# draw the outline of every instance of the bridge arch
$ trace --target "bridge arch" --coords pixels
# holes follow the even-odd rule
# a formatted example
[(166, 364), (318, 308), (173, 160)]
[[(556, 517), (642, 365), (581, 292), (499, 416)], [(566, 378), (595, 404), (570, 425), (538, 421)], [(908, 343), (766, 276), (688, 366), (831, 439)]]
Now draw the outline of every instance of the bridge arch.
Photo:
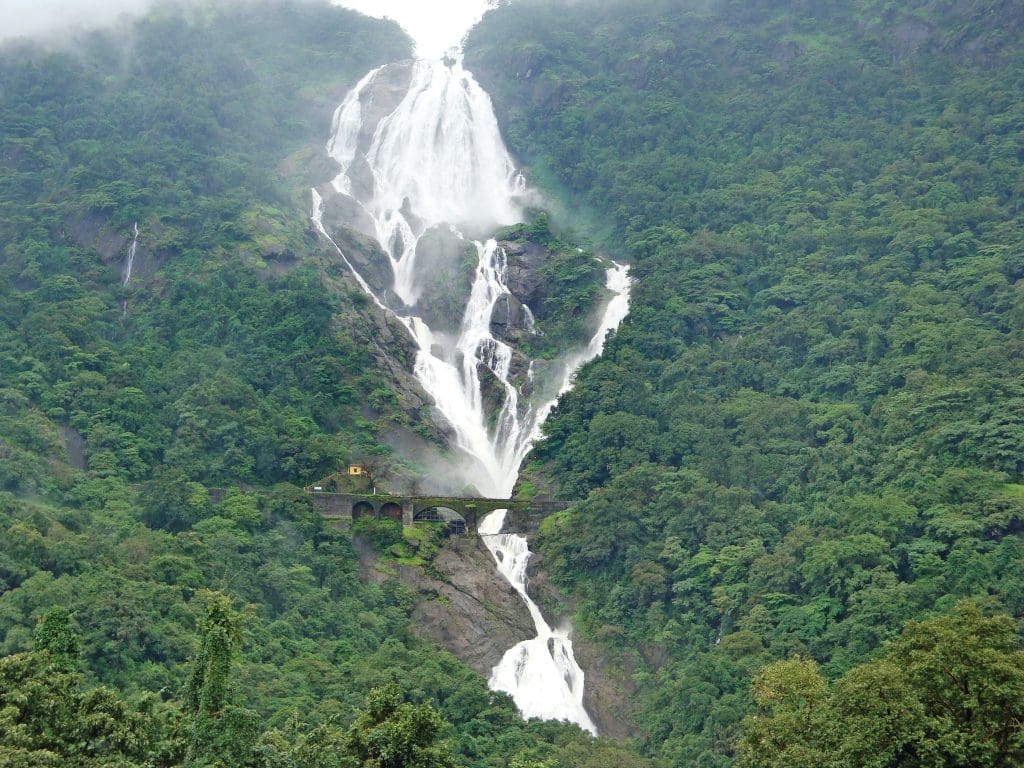
[(365, 500), (361, 500), (354, 503), (352, 507), (351, 514), (353, 520), (365, 517), (374, 517), (376, 512), (372, 503)]
[(463, 535), (467, 528), (467, 520), (463, 515), (450, 507), (435, 505), (417, 510), (414, 515), (414, 522), (439, 522), (447, 524), (448, 533), (452, 535)]
[(377, 515), (380, 518), (392, 519), (401, 523), (403, 520), (403, 513), (401, 505), (390, 501), (381, 505)]

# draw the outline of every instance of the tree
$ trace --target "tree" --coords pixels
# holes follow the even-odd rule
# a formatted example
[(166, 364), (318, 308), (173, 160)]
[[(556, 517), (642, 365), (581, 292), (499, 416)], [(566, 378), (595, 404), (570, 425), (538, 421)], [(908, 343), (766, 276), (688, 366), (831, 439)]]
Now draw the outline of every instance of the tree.
[(101, 768), (115, 765), (119, 768), (132, 768), (145, 764), (151, 748), (154, 725), (152, 714), (146, 707), (131, 706), (106, 686), (82, 690), (82, 676), (73, 670), (77, 654), (77, 639), (69, 629), (69, 613), (61, 608), (52, 610), (41, 622), (36, 634), (36, 650), (0, 659), (0, 765), (21, 768), (68, 767), (75, 768)]
[(927, 766), (969, 766), (973, 768), (1008, 768), (1024, 764), (1024, 655), (1015, 636), (1015, 626), (1009, 616), (986, 617), (976, 605), (961, 602), (952, 615), (907, 624), (902, 636), (890, 644), (884, 657), (855, 667), (829, 687), (813, 662), (798, 658), (769, 665), (755, 678), (754, 697), (762, 711), (745, 719), (738, 764), (744, 768), (795, 768), (821, 766), (840, 768), (915, 768)]
[(233, 768), (255, 764), (255, 746), (259, 733), (259, 719), (256, 713), (234, 704), (232, 666), (239, 639), (238, 620), (228, 597), (220, 593), (208, 592), (204, 595), (207, 605), (207, 612), (202, 628), (202, 644), (193, 666), (184, 697), (184, 708), (191, 717), (192, 724), (187, 755), (187, 765), (198, 767)]
[(360, 713), (350, 728), (344, 743), (345, 752), (351, 757), (350, 765), (359, 768), (454, 768), (454, 758), (449, 745), (439, 740), (444, 723), (439, 714), (428, 704), (413, 705), (402, 701), (397, 685), (393, 683), (370, 691), (367, 697), (365, 709)]

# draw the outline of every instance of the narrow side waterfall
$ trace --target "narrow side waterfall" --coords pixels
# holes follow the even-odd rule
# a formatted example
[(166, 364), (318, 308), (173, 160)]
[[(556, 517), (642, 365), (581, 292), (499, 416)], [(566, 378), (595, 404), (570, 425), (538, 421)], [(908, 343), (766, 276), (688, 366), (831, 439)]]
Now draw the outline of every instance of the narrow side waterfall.
[[(127, 287), (130, 281), (135, 257), (138, 245), (139, 232), (138, 221), (133, 224), (133, 238), (127, 252), (122, 275), (122, 287)], [(123, 300), (122, 310), (123, 316), (127, 316), (127, 304), (128, 300), (126, 296)]]
[(135, 222), (133, 228), (133, 239), (127, 252), (123, 272), (122, 285), (127, 286), (131, 278), (134, 260), (137, 250), (139, 234), (138, 222)]
[[(605, 272), (609, 298), (589, 345), (548, 363), (545, 377), (536, 376), (534, 362), (491, 332), (496, 309), (513, 298), (508, 286), (509, 254), (488, 232), (521, 221), (523, 205), (537, 202), (504, 146), (489, 98), (462, 65), (459, 49), (451, 49), (444, 59), (422, 59), (385, 65), (365, 75), (336, 110), (327, 151), (341, 169), (332, 182), (312, 190), (312, 222), (373, 302), (403, 323), (418, 347), (413, 373), (453, 431), (455, 444), (474, 466), (465, 474), (484, 497), (510, 497), (522, 462), (560, 394), (568, 390), (577, 367), (600, 353), (607, 332), (617, 327), (628, 312), (630, 280), (627, 266), (611, 263)], [(478, 530), (502, 574), (522, 596), (534, 620), (538, 636), (512, 647), (492, 672), (490, 687), (510, 693), (524, 716), (572, 721), (596, 735), (596, 727), (583, 706), (584, 674), (574, 659), (568, 630), (552, 629), (526, 591), (526, 565), (530, 554), (525, 537), (501, 532), (506, 514), (500, 510), (482, 520)], [(463, 295), (461, 317), (439, 317), (435, 297), (438, 286), (437, 242), (448, 248), (456, 262), (472, 253), (476, 266)], [(353, 231), (379, 245), (381, 257), (351, 257), (338, 241), (347, 241)], [(533, 333), (533, 313), (523, 304), (524, 330)], [(442, 279), (440, 290), (456, 290)]]

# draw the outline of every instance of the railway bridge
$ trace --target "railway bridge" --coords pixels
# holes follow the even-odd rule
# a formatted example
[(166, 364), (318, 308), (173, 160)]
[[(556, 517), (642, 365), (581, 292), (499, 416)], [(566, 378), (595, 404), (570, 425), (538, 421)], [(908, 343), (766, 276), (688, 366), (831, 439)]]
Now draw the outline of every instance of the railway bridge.
[(389, 494), (342, 493), (306, 488), (312, 494), (313, 509), (327, 519), (353, 520), (363, 517), (394, 519), (409, 527), (415, 522), (447, 522), (451, 533), (458, 534), (476, 530), (479, 521), (485, 514), (498, 509), (507, 509), (512, 520), (518, 516), (542, 516), (568, 508), (572, 502), (562, 501), (531, 501), (520, 499), (497, 499), (470, 497), (398, 495)]

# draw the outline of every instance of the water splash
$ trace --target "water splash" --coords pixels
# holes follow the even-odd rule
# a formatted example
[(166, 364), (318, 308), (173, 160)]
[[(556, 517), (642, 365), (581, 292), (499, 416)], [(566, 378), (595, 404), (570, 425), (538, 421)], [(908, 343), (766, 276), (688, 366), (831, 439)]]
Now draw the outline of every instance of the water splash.
[(552, 630), (526, 590), (526, 573), (530, 552), (525, 537), (502, 532), (506, 510), (497, 510), (483, 519), (479, 525), (479, 534), (497, 562), (499, 571), (517, 591), (526, 603), (537, 629), (537, 637), (519, 643), (505, 653), (500, 663), (494, 667), (488, 684), (492, 689), (510, 693), (525, 717), (570, 720), (596, 736), (598, 730), (583, 705), (584, 673), (574, 658), (571, 638), (566, 630)]

